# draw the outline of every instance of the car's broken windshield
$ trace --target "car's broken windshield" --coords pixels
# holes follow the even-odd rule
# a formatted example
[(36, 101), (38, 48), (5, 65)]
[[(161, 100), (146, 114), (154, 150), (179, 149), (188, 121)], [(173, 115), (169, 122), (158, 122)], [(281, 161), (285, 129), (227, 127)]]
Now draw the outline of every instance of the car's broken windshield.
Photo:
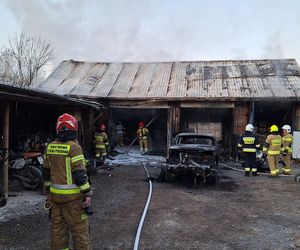
[(213, 145), (213, 140), (209, 138), (197, 137), (182, 137), (179, 142), (181, 144), (200, 144), (209, 145)]

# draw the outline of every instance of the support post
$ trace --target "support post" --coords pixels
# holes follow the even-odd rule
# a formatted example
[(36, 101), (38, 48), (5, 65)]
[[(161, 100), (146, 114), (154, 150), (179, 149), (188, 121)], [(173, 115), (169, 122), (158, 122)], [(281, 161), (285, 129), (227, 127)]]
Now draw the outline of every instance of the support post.
[(296, 104), (295, 107), (294, 117), (294, 121), (292, 125), (293, 126), (293, 130), (300, 130), (300, 105), (298, 104)]
[(249, 106), (247, 105), (239, 105), (241, 106), (236, 106), (233, 111), (233, 121), (234, 127), (233, 131), (234, 135), (239, 136), (243, 133), (248, 122), (249, 116)]
[(171, 105), (168, 110), (167, 130), (167, 145), (168, 149), (171, 144), (172, 140), (172, 136), (176, 133), (180, 132), (180, 121), (181, 111), (180, 106), (176, 105)]
[(9, 103), (8, 101), (4, 103), (4, 110), (3, 129), (3, 143), (4, 151), (3, 174), (3, 195), (7, 200), (8, 196), (8, 158), (9, 150), (8, 152), (9, 146)]

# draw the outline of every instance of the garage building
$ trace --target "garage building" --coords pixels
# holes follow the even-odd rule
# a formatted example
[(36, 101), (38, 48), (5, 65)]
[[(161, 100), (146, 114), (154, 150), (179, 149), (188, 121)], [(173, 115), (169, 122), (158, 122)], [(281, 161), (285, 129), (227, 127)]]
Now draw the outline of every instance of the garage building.
[(110, 137), (114, 138), (114, 129), (117, 122), (121, 121), (125, 126), (127, 132), (125, 140), (128, 144), (134, 139), (138, 121), (150, 122), (150, 147), (154, 150), (165, 150), (171, 142), (174, 135), (179, 132), (193, 131), (203, 133), (214, 134), (222, 145), (224, 150), (224, 154), (230, 155), (234, 153), (237, 137), (244, 131), (245, 125), (249, 122), (254, 123), (261, 138), (267, 134), (269, 126), (273, 124), (280, 126), (290, 123), (293, 129), (300, 129), (300, 107), (299, 103), (300, 91), (300, 72), (299, 67), (294, 59), (282, 59), (280, 60), (249, 60), (205, 61), (163, 62), (145, 63), (118, 63), (63, 61), (44, 82), (33, 87), (38, 90), (84, 100), (96, 101), (106, 107), (105, 111), (100, 114), (91, 112), (84, 114), (86, 121), (92, 121), (99, 116), (98, 121), (108, 124)]

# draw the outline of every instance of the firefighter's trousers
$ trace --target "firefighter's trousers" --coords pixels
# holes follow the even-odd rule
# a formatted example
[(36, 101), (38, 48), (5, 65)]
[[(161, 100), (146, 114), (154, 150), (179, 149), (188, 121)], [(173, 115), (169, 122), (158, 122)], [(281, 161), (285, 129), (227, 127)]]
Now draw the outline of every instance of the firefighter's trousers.
[(95, 158), (97, 159), (103, 157), (105, 157), (107, 154), (106, 148), (105, 144), (96, 144), (95, 149)]
[(270, 174), (273, 176), (277, 176), (279, 173), (279, 156), (280, 158), (279, 154), (277, 155), (269, 155), (268, 153), (267, 157), (268, 163), (270, 170)]
[(254, 175), (255, 174), (257, 173), (256, 156), (256, 152), (243, 152), (242, 155), (244, 162), (245, 160), (244, 169), (246, 174), (249, 174), (251, 171)]
[(291, 174), (291, 155), (289, 154), (285, 154), (287, 155), (282, 155), (281, 157), (284, 163), (283, 172), (283, 173), (288, 175)]
[(147, 137), (143, 136), (145, 137), (139, 137), (139, 141), (140, 149), (141, 153), (143, 151), (147, 152), (148, 150), (148, 141)]
[(85, 250), (89, 249), (89, 224), (87, 215), (82, 207), (82, 203), (81, 199), (73, 201), (66, 203), (52, 203), (51, 220), (51, 249), (54, 250), (64, 249), (68, 249), (69, 245), (69, 232), (71, 233), (73, 242), (73, 250)]

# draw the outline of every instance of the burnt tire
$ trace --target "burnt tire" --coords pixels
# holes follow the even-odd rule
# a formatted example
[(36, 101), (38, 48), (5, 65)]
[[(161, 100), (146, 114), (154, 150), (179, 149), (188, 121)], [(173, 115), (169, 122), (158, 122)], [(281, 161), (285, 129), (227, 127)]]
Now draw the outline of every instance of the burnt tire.
[(165, 169), (165, 180), (167, 181), (171, 181), (172, 177), (172, 175), (171, 171), (167, 169), (166, 171)]
[(300, 183), (300, 173), (296, 174), (294, 177), (294, 181), (298, 183)]
[(43, 179), (42, 174), (40, 170), (34, 166), (30, 165), (26, 165), (23, 170), (22, 173), (22, 177), (26, 178), (27, 180), (20, 179), (19, 181), (22, 186), (27, 189), (31, 190), (35, 190), (41, 186), (43, 181)]
[(162, 168), (161, 171), (158, 177), (157, 176), (157, 181), (160, 182), (164, 182), (165, 180), (165, 172)]
[(207, 177), (206, 182), (210, 184), (216, 183), (218, 179), (218, 178), (217, 174), (212, 174), (211, 176)]

